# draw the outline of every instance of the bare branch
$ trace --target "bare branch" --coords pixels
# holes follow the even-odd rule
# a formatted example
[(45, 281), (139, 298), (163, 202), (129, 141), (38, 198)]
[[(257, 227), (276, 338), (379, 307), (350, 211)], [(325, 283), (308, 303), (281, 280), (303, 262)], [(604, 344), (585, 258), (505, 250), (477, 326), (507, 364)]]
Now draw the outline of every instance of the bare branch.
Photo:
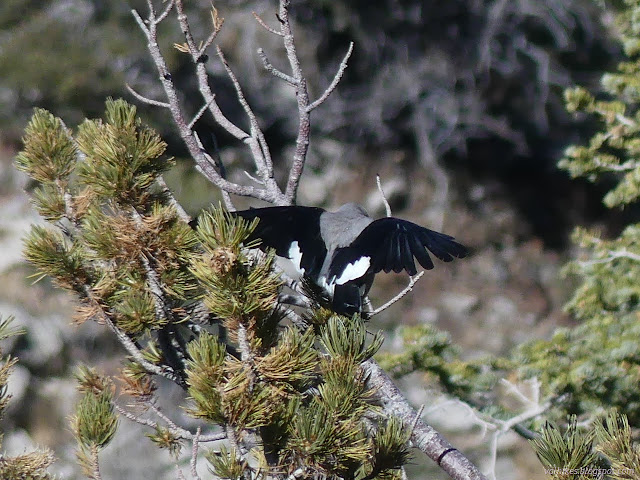
[(283, 80), (288, 83), (292, 86), (296, 87), (297, 83), (296, 79), (275, 68), (270, 62), (266, 54), (262, 48), (258, 48), (258, 55), (262, 62), (264, 67), (268, 72), (274, 76)]
[(154, 106), (165, 108), (170, 108), (170, 105), (168, 103), (152, 99), (144, 96), (140, 94), (132, 88), (129, 84), (125, 84), (125, 86), (130, 93), (137, 99), (144, 103)]
[(132, 16), (133, 14), (134, 18), (142, 31), (147, 37), (149, 34), (149, 29), (146, 23), (135, 9), (132, 10)]
[[(215, 100), (214, 95), (209, 84), (209, 79), (205, 64), (207, 58), (197, 46), (192, 35), (187, 17), (184, 11), (182, 0), (175, 0), (178, 21), (185, 37), (188, 50), (196, 66), (196, 74), (198, 81), (198, 88), (216, 122), (230, 134), (244, 143), (249, 147), (257, 169), (265, 181), (265, 188), (258, 188), (251, 186), (241, 186), (225, 180), (220, 176), (214, 183), (222, 189), (229, 193), (257, 198), (275, 204), (283, 205), (288, 203), (285, 197), (274, 179), (270, 169), (263, 167), (272, 163), (266, 148), (266, 142), (260, 139), (261, 134), (256, 131), (249, 134), (230, 121), (222, 112)], [(194, 155), (190, 148), (190, 154)]]
[(192, 441), (192, 453), (190, 461), (190, 467), (192, 478), (195, 480), (200, 480), (197, 470), (197, 460), (199, 448), (201, 429), (202, 428), (198, 427)]
[(109, 315), (103, 312), (102, 318), (108, 327), (113, 331), (120, 342), (127, 352), (149, 373), (164, 377), (179, 385), (183, 385), (184, 383), (180, 376), (175, 373), (173, 369), (167, 366), (159, 366), (152, 363), (145, 359), (142, 353), (131, 339), (114, 324)]
[(257, 22), (264, 28), (271, 33), (278, 36), (283, 36), (283, 33), (274, 29), (266, 24), (260, 16), (254, 11), (252, 13)]
[(415, 420), (415, 425), (411, 437), (413, 444), (435, 462), (448, 474), (455, 480), (486, 480), (485, 476), (460, 452), (449, 443), (440, 433), (420, 419), (416, 420), (416, 411), (411, 407), (406, 399), (383, 370), (372, 358), (361, 364), (368, 376), (368, 384), (375, 391), (386, 415), (399, 417), (408, 428)]
[(298, 188), (301, 175), (303, 171), (309, 146), (310, 130), (310, 112), (308, 111), (309, 99), (306, 80), (303, 75), (300, 63), (295, 46), (289, 15), (290, 0), (280, 0), (279, 13), (279, 19), (281, 23), (281, 31), (283, 35), (283, 41), (295, 84), (296, 92), (296, 98), (298, 106), (299, 125), (292, 165), (290, 169), (285, 192), (285, 197), (289, 203), (295, 203)]
[(258, 184), (263, 184), (263, 182), (250, 174), (250, 173), (245, 170), (243, 172), (249, 179)]
[(180, 218), (187, 223), (191, 222), (191, 218), (186, 212), (182, 206), (175, 198), (172, 193), (169, 189), (163, 177), (159, 176), (156, 180), (161, 189), (163, 194), (168, 197), (170, 204), (175, 208), (177, 213)]
[[(135, 10), (132, 12), (141, 29), (147, 38), (149, 51), (158, 71), (160, 80), (168, 100), (169, 109), (178, 128), (180, 135), (203, 175), (223, 191), (243, 196), (249, 196), (273, 203), (284, 203), (283, 195), (276, 186), (268, 189), (240, 185), (230, 182), (223, 177), (212, 163), (208, 161), (199, 144), (194, 133), (185, 119), (172, 78), (157, 42), (157, 26), (160, 18), (155, 16), (153, 5), (149, 2), (149, 17), (146, 24)], [(183, 10), (181, 0), (174, 0), (179, 22), (187, 41), (188, 48), (195, 63), (201, 93), (217, 123), (238, 139), (245, 141), (249, 136), (225, 117), (220, 110), (208, 84), (208, 77), (201, 57), (191, 34), (188, 22)], [(251, 149), (254, 156), (262, 154), (259, 146), (255, 140), (256, 147)]]
[(322, 104), (330, 95), (336, 88), (338, 84), (342, 78), (347, 67), (347, 63), (353, 51), (354, 43), (350, 42), (349, 48), (338, 69), (331, 83), (330, 84), (321, 96), (307, 107), (307, 111), (310, 112)]
[(410, 277), (410, 280), (407, 286), (393, 298), (378, 308), (372, 311), (369, 315), (371, 316), (376, 315), (380, 313), (385, 310), (398, 301), (410, 292), (423, 275), (424, 275), (425, 271), (423, 270), (418, 273), (417, 275)]
[[(188, 440), (192, 440), (192, 442), (197, 434), (198, 438), (198, 443), (213, 442), (225, 439), (227, 435), (223, 432), (220, 432), (212, 434), (204, 435), (201, 434), (201, 429), (199, 426), (195, 434), (183, 428), (178, 426), (173, 422), (167, 426), (172, 435), (179, 439)], [(157, 429), (159, 425), (153, 420), (136, 415), (121, 406), (116, 402), (112, 402), (117, 412), (129, 420), (143, 426), (149, 427), (153, 429)]]
[(156, 20), (156, 24), (160, 23), (167, 17), (174, 6), (175, 5), (174, 0), (170, 0), (164, 10), (161, 14), (157, 16)]
[(195, 115), (193, 119), (189, 122), (188, 127), (189, 129), (193, 129), (193, 128), (195, 124), (204, 114), (209, 108), (209, 107), (214, 100), (215, 100), (215, 96), (214, 96), (205, 103)]
[(262, 155), (254, 159), (258, 162), (258, 170), (260, 175), (266, 182), (266, 178), (273, 176), (273, 167), (270, 152), (262, 131), (259, 125), (256, 117), (248, 103), (244, 95), (241, 87), (235, 75), (231, 69), (221, 49), (217, 46), (217, 53), (225, 69), (235, 88), (238, 99), (245, 113), (249, 119), (251, 131), (251, 136), (257, 138), (260, 147), (262, 151)]
[(131, 412), (122, 407), (117, 403), (113, 402), (114, 407), (117, 412), (129, 420), (136, 423), (140, 425), (147, 426), (154, 429), (158, 427), (157, 423), (150, 419), (144, 418), (135, 415)]

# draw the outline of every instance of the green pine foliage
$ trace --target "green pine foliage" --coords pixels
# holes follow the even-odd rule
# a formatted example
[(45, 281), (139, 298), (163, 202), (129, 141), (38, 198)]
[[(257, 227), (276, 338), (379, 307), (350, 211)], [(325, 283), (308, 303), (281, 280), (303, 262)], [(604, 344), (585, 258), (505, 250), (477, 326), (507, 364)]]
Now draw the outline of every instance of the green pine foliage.
[[(552, 423), (546, 423), (542, 429), (539, 437), (531, 441), (533, 447), (543, 465), (549, 470), (560, 469), (563, 473), (557, 477), (562, 479), (565, 471), (579, 471), (594, 468), (597, 458), (593, 449), (594, 431), (578, 432), (576, 416), (572, 416), (565, 432), (561, 433), (558, 427)], [(565, 478), (582, 478), (588, 476), (578, 473), (571, 473)]]
[(548, 475), (554, 480), (586, 480), (590, 478), (604, 478), (614, 480), (640, 480), (640, 448), (633, 440), (627, 417), (611, 410), (607, 415), (597, 419), (587, 428), (578, 426), (576, 415), (570, 417), (564, 433), (553, 423), (547, 422), (543, 427), (539, 437), (530, 442), (536, 452)]
[[(189, 291), (196, 289), (195, 281), (188, 272), (190, 254), (197, 245), (195, 235), (185, 222), (181, 221), (166, 195), (154, 182), (174, 163), (163, 155), (166, 144), (136, 117), (136, 109), (121, 100), (108, 100), (105, 120), (88, 120), (83, 123), (74, 137), (61, 121), (43, 110), (36, 111), (26, 131), (24, 139), (25, 148), (17, 157), (16, 166), (30, 175), (37, 184), (33, 200), (36, 207), (56, 228), (35, 226), (25, 240), (25, 256), (39, 271), (38, 275), (50, 276), (57, 284), (78, 294), (82, 303), (77, 320), (83, 321), (100, 313), (112, 315), (121, 330), (134, 335), (163, 328), (168, 322), (167, 315), (157, 315), (159, 309), (178, 311)], [(159, 306), (156, 297), (160, 290), (165, 296), (165, 305)]]
[[(87, 120), (74, 132), (47, 112), (37, 110), (24, 136), (25, 148), (16, 162), (35, 182), (33, 201), (50, 225), (33, 227), (25, 242), (25, 255), (37, 270), (36, 279), (46, 276), (78, 296), (77, 321), (95, 320), (107, 324), (130, 351), (117, 382), (83, 366), (76, 374), (81, 395), (70, 423), (78, 441), (77, 456), (86, 477), (99, 478), (99, 453), (115, 437), (119, 420), (114, 406), (126, 396), (128, 404), (153, 412), (158, 388), (151, 374), (166, 374), (189, 395), (183, 406), (187, 414), (200, 421), (202, 433), (222, 432), (229, 445), (216, 450), (202, 448), (212, 471), (219, 478), (253, 478), (266, 472), (290, 475), (298, 470), (309, 476), (369, 479), (398, 477), (400, 468), (409, 461), (408, 432), (402, 422), (382, 416), (360, 365), (382, 346), (381, 333), (369, 337), (363, 319), (339, 317), (324, 309), (311, 309), (295, 325), (284, 321), (288, 307), (277, 302), (283, 283), (274, 269), (274, 253), (259, 254), (256, 242), (245, 242), (255, 225), (216, 207), (201, 213), (194, 231), (159, 178), (174, 162), (164, 156), (165, 143), (137, 118), (135, 108), (121, 100), (107, 100), (105, 120)], [(146, 437), (177, 459), (186, 440), (192, 438), (163, 417), (149, 426)], [(238, 447), (249, 438), (256, 438), (251, 449)]]

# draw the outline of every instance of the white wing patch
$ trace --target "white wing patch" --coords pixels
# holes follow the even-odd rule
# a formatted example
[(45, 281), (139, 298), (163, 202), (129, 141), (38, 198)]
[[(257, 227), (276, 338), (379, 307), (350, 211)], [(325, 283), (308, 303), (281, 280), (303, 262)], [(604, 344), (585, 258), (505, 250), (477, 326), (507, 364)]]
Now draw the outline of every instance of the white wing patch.
[(289, 259), (294, 263), (295, 268), (300, 274), (304, 274), (305, 270), (301, 265), (302, 253), (300, 249), (297, 240), (291, 243), (288, 253)]
[(366, 273), (370, 266), (370, 257), (366, 256), (363, 256), (353, 263), (348, 264), (343, 271), (339, 277), (335, 279), (335, 284), (342, 285), (349, 281), (360, 278)]
[(319, 277), (317, 284), (320, 286), (331, 295), (333, 295), (335, 290), (335, 285), (342, 285), (348, 282), (348, 281), (357, 279), (361, 277), (366, 273), (370, 266), (370, 257), (364, 256), (354, 262), (347, 265), (339, 277), (333, 276), (329, 282), (325, 276)]

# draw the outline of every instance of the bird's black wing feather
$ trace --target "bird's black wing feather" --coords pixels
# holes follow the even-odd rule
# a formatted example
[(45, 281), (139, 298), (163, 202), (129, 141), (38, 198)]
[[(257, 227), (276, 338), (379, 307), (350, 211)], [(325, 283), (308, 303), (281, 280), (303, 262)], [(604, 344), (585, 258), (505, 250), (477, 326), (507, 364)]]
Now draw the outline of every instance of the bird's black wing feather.
[(277, 206), (273, 207), (259, 208), (233, 212), (233, 214), (248, 220), (259, 219), (259, 223), (247, 240), (251, 241), (257, 239), (261, 239), (260, 249), (273, 248), (278, 256), (289, 258), (289, 250), (293, 242), (297, 241), (302, 257), (300, 266), (305, 269), (305, 274), (313, 278), (317, 278), (327, 253), (326, 247), (320, 235), (320, 216), (325, 210), (315, 207), (291, 206)]
[(377, 273), (383, 270), (387, 273), (391, 271), (398, 272), (404, 270), (414, 276), (417, 272), (413, 258), (417, 259), (420, 265), (426, 269), (432, 269), (434, 265), (429, 255), (428, 251), (444, 262), (449, 262), (456, 258), (463, 258), (468, 254), (467, 249), (452, 237), (420, 226), (411, 222), (391, 217), (387, 217), (373, 222), (366, 227), (351, 245), (337, 250), (333, 257), (328, 274), (328, 278), (339, 277), (346, 267), (364, 256), (370, 257), (370, 267), (367, 273)]

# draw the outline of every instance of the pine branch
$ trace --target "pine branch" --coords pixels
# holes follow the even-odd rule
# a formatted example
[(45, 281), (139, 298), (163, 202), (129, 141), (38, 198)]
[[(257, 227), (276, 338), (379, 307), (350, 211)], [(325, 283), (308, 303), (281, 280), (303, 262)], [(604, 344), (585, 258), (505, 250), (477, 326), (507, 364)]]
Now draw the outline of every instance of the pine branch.
[(411, 435), (411, 440), (416, 447), (434, 461), (441, 468), (455, 480), (486, 480), (485, 476), (459, 451), (455, 448), (436, 430), (421, 420), (415, 422), (416, 412), (410, 405), (407, 400), (388, 376), (373, 359), (368, 359), (362, 365), (369, 379), (368, 382), (372, 389), (377, 392), (377, 396), (382, 405), (386, 415), (400, 418), (406, 428), (416, 422)]

